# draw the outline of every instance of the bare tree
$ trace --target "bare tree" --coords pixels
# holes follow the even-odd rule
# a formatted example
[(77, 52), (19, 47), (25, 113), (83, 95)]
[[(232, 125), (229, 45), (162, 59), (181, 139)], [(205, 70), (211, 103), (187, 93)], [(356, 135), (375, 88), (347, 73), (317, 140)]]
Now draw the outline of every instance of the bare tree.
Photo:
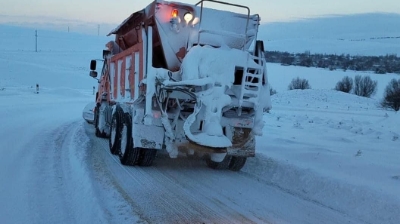
[(391, 108), (395, 110), (395, 111), (399, 111), (400, 107), (400, 79), (396, 80), (397, 79), (392, 79), (388, 84), (386, 87), (384, 95), (384, 98), (382, 102), (382, 106)]
[(311, 87), (308, 81), (309, 80), (299, 78), (299, 77), (293, 79), (292, 80), (288, 87), (289, 90), (300, 89), (302, 90), (307, 89), (311, 89)]
[(354, 86), (354, 94), (364, 97), (368, 97), (368, 98), (375, 94), (377, 89), (377, 81), (373, 81), (370, 77), (371, 76), (365, 76), (357, 75), (356, 77), (355, 75)]
[(342, 77), (344, 78), (336, 84), (335, 90), (340, 91), (347, 93), (349, 93), (353, 88), (353, 79), (348, 76), (344, 76), (346, 77)]

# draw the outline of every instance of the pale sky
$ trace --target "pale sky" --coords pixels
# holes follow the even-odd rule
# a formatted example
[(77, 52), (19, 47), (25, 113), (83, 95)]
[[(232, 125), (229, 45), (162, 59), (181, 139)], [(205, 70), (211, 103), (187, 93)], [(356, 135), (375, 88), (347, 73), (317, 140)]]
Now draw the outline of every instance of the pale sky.
[[(119, 23), (132, 13), (143, 8), (151, 2), (150, 0), (47, 0), (0, 0), (0, 16), (17, 16), (30, 17), (30, 20), (35, 19), (31, 17), (42, 16), (70, 20), (75, 20), (96, 23)], [(254, 15), (256, 13), (260, 14), (263, 22), (285, 21), (304, 18), (336, 14), (350, 14), (372, 12), (400, 13), (400, 2), (396, 0), (308, 0), (304, 1), (296, 0), (227, 0), (233, 3), (246, 5), (250, 7)], [(199, 2), (198, 0), (182, 0), (180, 1), (191, 4)]]

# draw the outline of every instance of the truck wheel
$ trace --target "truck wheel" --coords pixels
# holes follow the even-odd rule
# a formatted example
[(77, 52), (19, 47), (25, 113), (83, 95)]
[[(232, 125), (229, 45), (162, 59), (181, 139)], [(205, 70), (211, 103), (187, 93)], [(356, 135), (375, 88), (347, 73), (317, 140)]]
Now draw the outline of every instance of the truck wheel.
[(122, 109), (118, 106), (116, 109), (115, 113), (113, 114), (110, 127), (110, 131), (109, 146), (111, 154), (117, 155), (120, 149), (121, 145), (121, 129), (123, 124), (122, 120), (123, 118), (123, 113)]
[(99, 117), (99, 108), (100, 107), (96, 106), (94, 112), (94, 119), (95, 133), (96, 137), (100, 137), (100, 130), (98, 129)]
[(229, 155), (225, 156), (224, 160), (220, 162), (216, 162), (211, 160), (210, 156), (207, 156), (206, 160), (207, 166), (213, 169), (219, 170), (228, 169), (232, 158), (232, 156), (227, 156)]
[(99, 106), (96, 106), (94, 112), (94, 120), (95, 132), (95, 136), (101, 138), (106, 138), (106, 133), (102, 132), (98, 127), (99, 121)]
[(120, 130), (121, 142), (121, 146), (119, 150), (119, 157), (122, 164), (125, 165), (133, 166), (137, 164), (140, 154), (140, 149), (134, 147), (132, 136), (132, 125), (131, 116), (128, 114), (124, 114), (123, 124)]
[(241, 157), (233, 156), (229, 164), (229, 169), (233, 171), (240, 171), (242, 169), (246, 162), (247, 158), (248, 157)]
[(157, 150), (155, 149), (141, 149), (140, 151), (140, 155), (138, 164), (141, 166), (151, 166), (156, 156), (157, 152)]

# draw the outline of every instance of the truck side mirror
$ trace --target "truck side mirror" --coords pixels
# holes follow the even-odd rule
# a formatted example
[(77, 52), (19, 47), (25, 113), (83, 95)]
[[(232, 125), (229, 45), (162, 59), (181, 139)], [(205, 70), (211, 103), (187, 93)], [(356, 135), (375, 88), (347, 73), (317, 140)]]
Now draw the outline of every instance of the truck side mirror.
[(90, 70), (94, 71), (95, 69), (96, 71), (96, 60), (91, 60), (90, 65)]
[(90, 71), (90, 76), (94, 78), (97, 78), (98, 73), (95, 71)]

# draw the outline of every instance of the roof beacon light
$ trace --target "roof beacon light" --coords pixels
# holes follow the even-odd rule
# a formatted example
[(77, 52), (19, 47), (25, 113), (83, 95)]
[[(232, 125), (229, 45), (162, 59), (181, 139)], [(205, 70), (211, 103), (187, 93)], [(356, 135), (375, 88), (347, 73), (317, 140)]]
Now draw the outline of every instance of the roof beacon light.
[(174, 19), (175, 18), (178, 17), (179, 13), (180, 12), (176, 9), (173, 9), (171, 15)]

